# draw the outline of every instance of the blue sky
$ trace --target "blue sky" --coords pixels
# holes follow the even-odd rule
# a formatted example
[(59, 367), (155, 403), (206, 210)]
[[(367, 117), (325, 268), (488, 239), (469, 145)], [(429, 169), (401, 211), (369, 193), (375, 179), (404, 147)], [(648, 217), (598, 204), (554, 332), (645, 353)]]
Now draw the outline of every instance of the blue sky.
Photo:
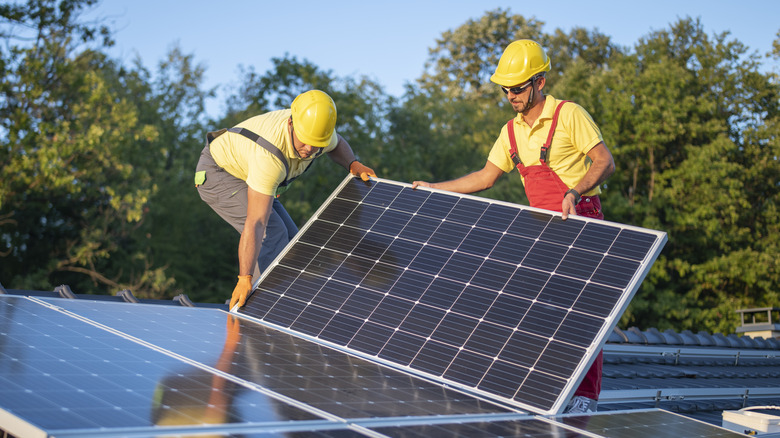
[[(744, 0), (739, 2), (716, 0), (660, 0), (637, 2), (626, 0), (609, 1), (605, 0), (507, 1), (479, 0), (400, 0), (377, 2), (369, 0), (329, 1), (300, 0), (296, 2), (233, 0), (214, 1), (192, 0), (185, 2), (166, 0), (104, 0), (90, 15), (106, 18), (114, 31), (117, 44), (109, 53), (128, 63), (138, 55), (147, 67), (154, 68), (175, 43), (206, 67), (206, 85), (224, 87), (237, 82), (239, 65), (252, 66), (261, 74), (271, 68), (271, 58), (292, 55), (300, 61), (307, 60), (337, 76), (368, 76), (381, 84), (389, 94), (401, 96), (405, 83), (414, 81), (422, 73), (429, 51), (444, 31), (453, 30), (470, 19), (479, 19), (486, 11), (502, 8), (545, 23), (544, 32), (552, 32), (558, 28), (567, 31), (574, 27), (596, 29), (612, 38), (616, 44), (631, 46), (641, 37), (655, 30), (665, 29), (679, 18), (687, 17), (700, 18), (708, 34), (729, 31), (733, 37), (762, 54), (769, 52), (780, 27), (780, 0)], [(216, 115), (223, 110), (220, 98), (209, 103), (207, 114)], [(778, 70), (777, 61), (765, 60), (769, 67)]]

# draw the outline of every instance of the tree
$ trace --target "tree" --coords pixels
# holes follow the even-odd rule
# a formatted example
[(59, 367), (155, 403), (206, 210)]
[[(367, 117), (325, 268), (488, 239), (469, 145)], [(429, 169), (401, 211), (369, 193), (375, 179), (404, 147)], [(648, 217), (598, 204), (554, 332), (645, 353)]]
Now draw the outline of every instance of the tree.
[(605, 205), (613, 220), (666, 231), (670, 241), (628, 311), (623, 323), (681, 329), (732, 330), (737, 323), (736, 308), (770, 305), (777, 296), (777, 261), (765, 255), (777, 250), (776, 241), (767, 235), (777, 228), (776, 209), (778, 186), (766, 182), (779, 180), (777, 138), (770, 127), (778, 115), (778, 87), (758, 71), (758, 62), (739, 41), (729, 41), (727, 32), (708, 37), (699, 21), (688, 18), (640, 40), (633, 53), (615, 60), (609, 70), (591, 84), (589, 95), (594, 107), (600, 108), (605, 138), (610, 138), (618, 172), (610, 179)]
[(155, 127), (158, 134), (153, 143), (146, 146), (151, 150), (161, 152), (157, 159), (162, 161), (154, 168), (158, 171), (152, 176), (159, 190), (149, 199), (145, 221), (133, 232), (133, 240), (144, 248), (145, 263), (160, 266), (158, 277), (168, 282), (164, 289), (146, 296), (158, 298), (169, 298), (182, 293), (199, 302), (224, 302), (234, 286), (233, 282), (224, 281), (224, 272), (234, 270), (236, 257), (234, 232), (222, 227), (221, 220), (201, 201), (193, 184), (194, 169), (205, 142), (206, 127), (209, 123), (204, 113), (205, 100), (214, 96), (214, 90), (202, 90), (205, 67), (195, 63), (194, 56), (185, 54), (175, 44), (168, 53), (167, 58), (160, 61), (155, 74), (150, 73), (137, 60), (133, 71), (134, 85), (124, 87), (127, 92), (126, 98), (133, 101), (144, 116), (144, 122)]
[[(530, 38), (541, 33), (542, 23), (497, 8), (476, 20), (470, 20), (452, 31), (446, 31), (431, 49), (426, 65), (426, 72), (418, 79), (415, 87), (409, 87), (404, 102), (390, 113), (391, 125), (387, 147), (383, 152), (383, 162), (398, 162), (398, 179), (407, 181), (418, 180), (436, 181), (450, 179), (481, 168), (489, 151), (503, 124), (512, 116), (511, 109), (504, 103), (503, 94), (489, 80), (504, 49), (510, 42), (519, 38)], [(525, 199), (516, 174), (503, 179), (491, 190), (481, 195), (518, 202)]]
[[(94, 2), (88, 1), (60, 2), (30, 0), (26, 6), (6, 5), (2, 12), (10, 30), (4, 33), (9, 49), (3, 53), (3, 84), (0, 106), (0, 122), (6, 135), (2, 141), (0, 178), (4, 181), (0, 194), (0, 209), (6, 220), (1, 231), (5, 249), (3, 278), (14, 278), (17, 285), (29, 287), (47, 287), (51, 282), (50, 273), (59, 272), (61, 280), (73, 278), (73, 274), (86, 275), (94, 283), (118, 285), (115, 280), (104, 275), (98, 266), (120, 245), (119, 241), (141, 217), (144, 203), (154, 190), (145, 171), (134, 168), (125, 158), (134, 154), (135, 140), (150, 138), (155, 133), (138, 125), (136, 115), (126, 103), (115, 98), (99, 71), (113, 68), (112, 64), (97, 52), (86, 50), (74, 56), (78, 36), (89, 42), (95, 31), (74, 23), (79, 11)], [(14, 27), (34, 29), (30, 42), (15, 43)]]
[[(159, 86), (159, 100), (141, 71), (130, 71), (108, 59), (93, 39), (103, 34), (102, 46), (111, 42), (106, 29), (79, 23), (79, 13), (96, 2), (90, 0), (76, 1), (31, 0), (25, 5), (11, 4), (0, 7), (5, 23), (3, 35), (8, 49), (2, 52), (2, 85), (0, 97), (0, 128), (5, 134), (0, 141), (0, 179), (0, 239), (2, 243), (0, 271), (3, 281), (16, 287), (48, 289), (54, 284), (69, 284), (76, 293), (104, 293), (128, 288), (141, 297), (163, 297), (175, 281), (166, 271), (165, 261), (153, 261), (153, 248), (143, 232), (151, 201), (158, 193), (162, 176), (171, 170), (180, 140), (193, 132), (198, 126), (175, 125), (176, 117), (161, 117), (172, 113), (182, 115), (181, 108), (187, 105), (174, 87)], [(182, 83), (178, 90), (185, 90), (192, 84)]]

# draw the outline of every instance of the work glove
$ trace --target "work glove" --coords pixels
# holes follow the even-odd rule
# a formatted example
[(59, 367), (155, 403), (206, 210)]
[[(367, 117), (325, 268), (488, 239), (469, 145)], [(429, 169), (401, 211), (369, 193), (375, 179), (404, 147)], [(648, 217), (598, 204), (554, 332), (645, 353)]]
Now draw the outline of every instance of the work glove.
[(237, 302), (239, 307), (244, 306), (247, 298), (252, 289), (252, 275), (239, 275), (237, 284), (234, 289), (230, 302), (229, 309), (232, 309)]
[(356, 160), (349, 164), (349, 170), (351, 174), (355, 176), (359, 176), (364, 181), (368, 181), (370, 176), (376, 177), (374, 170), (366, 166)]

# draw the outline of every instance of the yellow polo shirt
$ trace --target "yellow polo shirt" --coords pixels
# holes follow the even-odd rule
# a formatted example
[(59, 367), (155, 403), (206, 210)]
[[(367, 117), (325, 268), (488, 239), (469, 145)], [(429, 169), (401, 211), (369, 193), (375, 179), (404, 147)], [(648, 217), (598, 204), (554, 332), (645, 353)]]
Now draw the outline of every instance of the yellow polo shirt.
[[(568, 102), (561, 107), (552, 143), (548, 151), (547, 163), (550, 167), (569, 188), (574, 187), (584, 176), (591, 164), (591, 159), (585, 154), (603, 140), (601, 132), (587, 111), (576, 103)], [(539, 160), (542, 145), (546, 142), (555, 109), (561, 101), (547, 95), (542, 113), (535, 123), (533, 127), (528, 126), (520, 113), (513, 120), (519, 158), (525, 166), (541, 165)], [(509, 155), (510, 146), (507, 126), (504, 125), (487, 159), (505, 172), (511, 172), (515, 166)], [(600, 187), (598, 186), (589, 192), (581, 195), (593, 196), (600, 193)]]
[[(214, 161), (232, 175), (247, 182), (248, 186), (258, 192), (272, 196), (282, 193), (288, 187), (278, 187), (287, 177), (285, 166), (280, 162), (278, 158), (261, 146), (240, 134), (230, 132), (226, 132), (214, 140), (209, 147)], [(316, 157), (333, 150), (337, 146), (338, 137), (334, 131), (329, 145), (323, 148), (321, 152), (307, 159), (301, 159), (296, 153), (288, 127), (288, 120), (292, 114), (290, 109), (269, 112), (250, 118), (235, 126), (244, 128), (262, 137), (280, 149), (290, 168), (289, 179), (293, 178), (303, 173)]]

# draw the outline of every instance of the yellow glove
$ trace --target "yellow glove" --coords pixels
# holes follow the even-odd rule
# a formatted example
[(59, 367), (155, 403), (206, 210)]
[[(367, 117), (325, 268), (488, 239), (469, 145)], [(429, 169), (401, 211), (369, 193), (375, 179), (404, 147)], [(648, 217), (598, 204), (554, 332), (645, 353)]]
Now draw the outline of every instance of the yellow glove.
[(370, 176), (376, 177), (374, 170), (364, 165), (355, 159), (349, 166), (349, 170), (352, 175), (359, 176), (364, 181), (368, 181)]
[(237, 284), (234, 289), (230, 302), (229, 309), (232, 309), (237, 302), (239, 307), (244, 306), (247, 298), (252, 289), (252, 275), (239, 275)]

